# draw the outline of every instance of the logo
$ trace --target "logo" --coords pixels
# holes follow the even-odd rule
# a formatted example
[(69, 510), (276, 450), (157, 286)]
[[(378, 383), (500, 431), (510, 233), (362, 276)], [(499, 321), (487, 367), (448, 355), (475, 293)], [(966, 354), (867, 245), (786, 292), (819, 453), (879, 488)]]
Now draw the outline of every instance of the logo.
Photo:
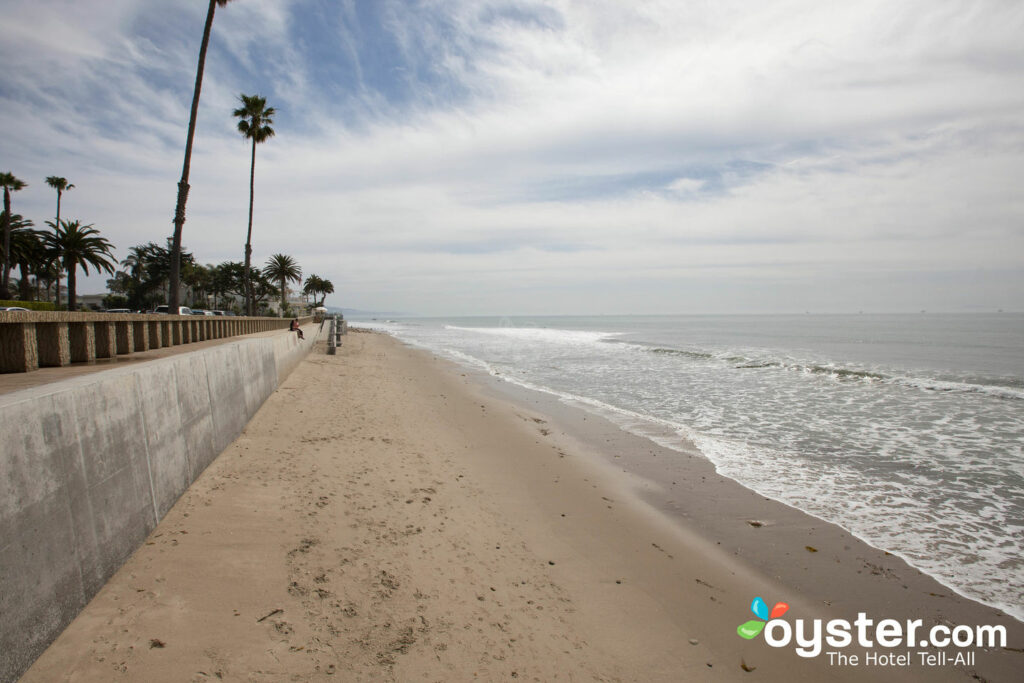
[[(788, 603), (778, 602), (770, 609), (762, 597), (756, 597), (751, 604), (751, 612), (757, 617), (738, 626), (736, 634), (749, 641), (763, 633), (764, 644), (774, 648), (793, 647), (798, 657), (811, 658), (824, 654), (831, 665), (848, 666), (909, 666), (915, 662), (925, 667), (946, 666), (974, 666), (976, 653), (968, 648), (990, 648), (1006, 647), (1006, 629), (1003, 625), (949, 626), (942, 624), (926, 626), (921, 619), (900, 620), (889, 618), (877, 620), (860, 611), (853, 621), (842, 619), (797, 619), (793, 622), (780, 618), (790, 610)], [(849, 652), (845, 649), (854, 645), (865, 652)]]
[(757, 597), (752, 601), (751, 608), (751, 612), (760, 619), (755, 620), (750, 620), (739, 626), (737, 630), (738, 635), (748, 640), (752, 639), (759, 635), (769, 620), (778, 618), (784, 615), (789, 609), (789, 604), (782, 602), (777, 602), (770, 611), (766, 603), (762, 597)]

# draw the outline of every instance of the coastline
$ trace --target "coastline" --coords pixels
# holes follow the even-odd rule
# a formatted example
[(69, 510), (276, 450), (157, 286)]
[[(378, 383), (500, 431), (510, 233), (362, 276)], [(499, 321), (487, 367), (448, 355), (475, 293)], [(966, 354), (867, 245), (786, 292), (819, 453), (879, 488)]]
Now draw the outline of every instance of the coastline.
[[(141, 548), (27, 674), (24, 680), (207, 680), (219, 674), (227, 679), (272, 680), (279, 676), (448, 680), (525, 678), (532, 680), (869, 680), (966, 680), (975, 671), (986, 680), (1012, 680), (1020, 668), (1021, 652), (980, 652), (976, 668), (839, 668), (735, 635), (755, 595), (788, 602), (798, 617), (852, 618), (861, 610), (876, 618), (922, 618), (927, 623), (1001, 623), (993, 609), (935, 589), (938, 583), (831, 525), (765, 498), (721, 476), (697, 453), (684, 458), (582, 410), (449, 363), (380, 334), (350, 334), (336, 357), (310, 356), (273, 395), (242, 434), (195, 483)], [(1006, 616), (1010, 647), (1023, 644), (1021, 624)]]

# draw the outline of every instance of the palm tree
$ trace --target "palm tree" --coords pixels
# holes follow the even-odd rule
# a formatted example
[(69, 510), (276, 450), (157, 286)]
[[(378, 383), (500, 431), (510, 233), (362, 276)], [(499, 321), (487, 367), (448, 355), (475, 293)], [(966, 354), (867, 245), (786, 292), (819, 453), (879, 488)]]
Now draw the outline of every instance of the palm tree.
[[(46, 183), (51, 187), (57, 190), (57, 201), (56, 224), (60, 225), (60, 218), (61, 200), (63, 192), (71, 189), (75, 187), (73, 184), (69, 184), (66, 178), (54, 176), (50, 176), (46, 178)], [(58, 279), (58, 284), (55, 303), (59, 308), (60, 304), (60, 288)]]
[[(328, 280), (315, 275), (311, 275), (307, 278), (303, 292), (308, 295), (313, 295), (315, 306), (323, 306), (327, 294), (334, 294), (334, 288), (332, 283)], [(322, 294), (323, 296), (318, 302), (316, 298), (316, 294)]]
[(111, 252), (113, 245), (107, 240), (99, 235), (99, 231), (91, 225), (81, 225), (79, 220), (71, 221), (63, 220), (59, 226), (51, 222), (46, 222), (54, 229), (54, 233), (44, 233), (44, 239), (49, 249), (59, 256), (61, 267), (67, 272), (68, 282), (68, 310), (75, 311), (77, 306), (76, 287), (77, 266), (81, 266), (86, 275), (91, 264), (97, 272), (101, 270), (113, 275), (116, 262)]
[(326, 299), (326, 295), (334, 293), (334, 289), (333, 285), (330, 280), (326, 279), (322, 279), (321, 284), (320, 293), (323, 295), (320, 300), (318, 306), (323, 306)]
[(289, 281), (300, 282), (302, 274), (301, 269), (291, 256), (280, 254), (274, 254), (268, 261), (263, 273), (267, 278), (280, 283), (281, 299), (281, 308), (283, 313), (286, 306), (286, 283)]
[(236, 126), (245, 139), (252, 139), (252, 154), (250, 180), (250, 195), (247, 240), (245, 247), (244, 272), (246, 276), (246, 307), (248, 316), (255, 314), (251, 280), (248, 276), (251, 266), (251, 241), (254, 191), (254, 174), (256, 145), (265, 141), (276, 134), (271, 127), (275, 113), (274, 107), (266, 107), (266, 99), (258, 95), (250, 96), (241, 93), (240, 100), (243, 106), (234, 111), (233, 115), (241, 119)]
[(45, 284), (45, 290), (43, 294), (45, 300), (49, 300), (49, 293), (53, 283), (57, 282), (59, 288), (60, 270), (59, 259), (56, 254), (49, 250), (44, 234), (41, 230), (39, 234), (42, 250), (39, 260), (34, 264), (33, 271), (35, 276), (36, 300), (40, 300), (40, 287)]
[(17, 264), (20, 272), (19, 287), (19, 298), (23, 301), (29, 300), (31, 296), (29, 274), (44, 257), (40, 233), (32, 229), (33, 221), (22, 219), (22, 216), (15, 214), (10, 219), (11, 230), (10, 239), (10, 260), (12, 264)]
[(3, 209), (4, 215), (3, 224), (2, 247), (4, 255), (2, 278), (0, 282), (0, 298), (6, 299), (10, 297), (9, 286), (9, 276), (11, 263), (10, 256), (10, 236), (11, 228), (10, 224), (11, 212), (11, 204), (10, 193), (18, 191), (26, 187), (26, 183), (17, 178), (10, 172), (0, 173), (0, 184), (3, 188)]
[(308, 276), (306, 280), (302, 291), (304, 295), (313, 297), (315, 306), (316, 299), (316, 295), (319, 291), (319, 287), (323, 280), (318, 276), (314, 274)]
[(192, 149), (206, 55), (216, 7), (225, 5), (231, 0), (210, 0), (200, 50), (186, 142), (182, 176), (179, 182), (174, 221), (174, 233), (172, 239), (169, 310), (176, 310), (180, 304), (179, 296), (180, 258), (182, 233), (185, 220), (185, 210), (189, 188), (188, 182)]

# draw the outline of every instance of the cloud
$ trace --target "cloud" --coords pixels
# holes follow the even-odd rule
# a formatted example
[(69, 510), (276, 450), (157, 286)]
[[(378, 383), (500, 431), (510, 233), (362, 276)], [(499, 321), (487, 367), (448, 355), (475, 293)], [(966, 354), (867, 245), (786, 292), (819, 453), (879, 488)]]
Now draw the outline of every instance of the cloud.
[[(356, 2), (247, 0), (219, 8), (207, 63), (194, 158), (185, 242), (203, 262), (240, 258), (247, 216), (249, 152), (230, 115), (240, 92), (261, 92), (278, 111), (276, 136), (256, 152), (255, 258), (283, 251), (336, 284), (338, 304), (425, 312), (580, 312), (626, 310), (801, 310), (830, 292), (839, 308), (858, 305), (942, 309), (947, 305), (1010, 307), (1024, 295), (1024, 206), (1014, 180), (1024, 172), (1024, 142), (1021, 35), (1024, 8), (1013, 2), (816, 3), (793, 0), (765, 5), (646, 2)], [(122, 249), (169, 234), (202, 24), (203, 9), (166, 0), (110, 2), (86, 12), (78, 3), (11, 2), (0, 30), (0, 100), (7, 134), (0, 143), (1, 162), (32, 185), (16, 196), (16, 210), (43, 223), (54, 200), (41, 178), (62, 174), (78, 185), (65, 204), (74, 216), (96, 224)], [(964, 286), (952, 294), (943, 276)]]

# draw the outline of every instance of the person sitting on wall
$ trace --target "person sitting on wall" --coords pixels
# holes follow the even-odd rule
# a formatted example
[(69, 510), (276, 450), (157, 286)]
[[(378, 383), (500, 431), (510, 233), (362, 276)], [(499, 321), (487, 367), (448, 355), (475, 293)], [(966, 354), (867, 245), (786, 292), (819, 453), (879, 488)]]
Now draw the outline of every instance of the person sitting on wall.
[(293, 319), (290, 325), (290, 331), (293, 331), (297, 333), (300, 340), (304, 339), (303, 333), (299, 326), (297, 319)]

